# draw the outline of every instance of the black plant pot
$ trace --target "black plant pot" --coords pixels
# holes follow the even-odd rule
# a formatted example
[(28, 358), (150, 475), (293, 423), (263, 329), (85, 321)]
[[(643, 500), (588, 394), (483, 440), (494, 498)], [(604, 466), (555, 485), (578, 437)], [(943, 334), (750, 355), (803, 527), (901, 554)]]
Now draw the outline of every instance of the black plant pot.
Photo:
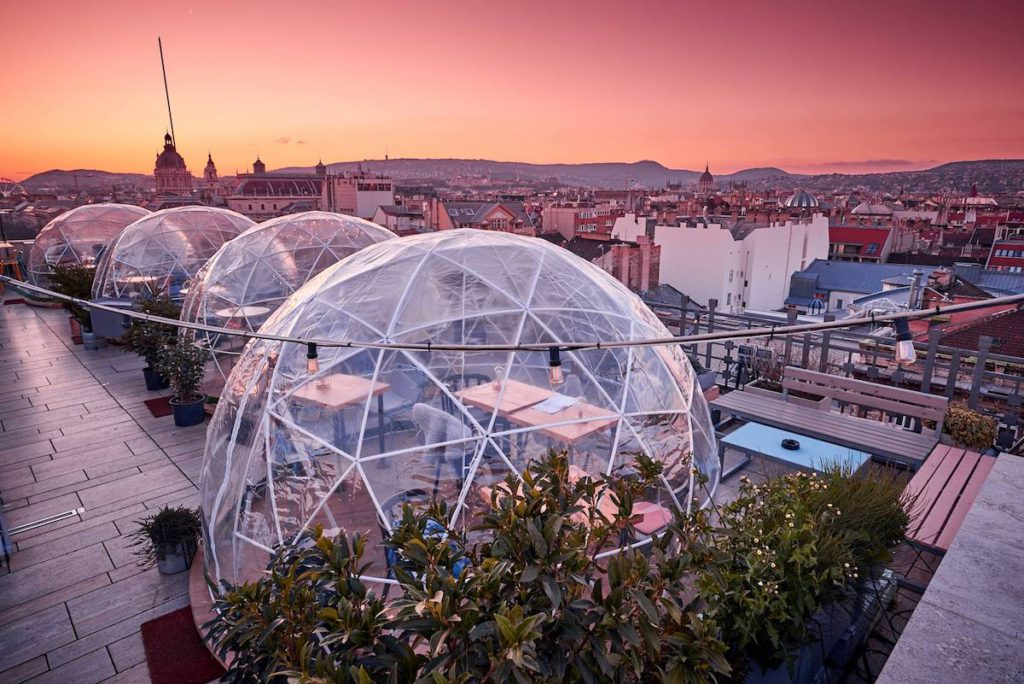
[(175, 425), (179, 427), (188, 427), (200, 424), (204, 421), (205, 415), (204, 406), (205, 402), (205, 398), (203, 397), (196, 400), (188, 402), (179, 402), (175, 400), (170, 400)]
[(143, 368), (144, 377), (147, 390), (152, 391), (157, 391), (169, 388), (169, 381), (158, 373), (157, 371), (150, 367)]

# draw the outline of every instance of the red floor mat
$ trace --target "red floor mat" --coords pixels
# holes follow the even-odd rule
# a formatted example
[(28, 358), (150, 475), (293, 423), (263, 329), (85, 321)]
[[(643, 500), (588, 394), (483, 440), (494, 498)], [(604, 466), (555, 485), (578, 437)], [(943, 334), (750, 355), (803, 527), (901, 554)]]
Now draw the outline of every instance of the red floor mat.
[(205, 684), (221, 676), (225, 671), (207, 649), (196, 629), (190, 606), (180, 609), (143, 624), (141, 630), (150, 677), (154, 684)]
[(170, 405), (168, 397), (161, 397), (143, 401), (153, 417), (163, 417), (172, 415), (172, 409)]

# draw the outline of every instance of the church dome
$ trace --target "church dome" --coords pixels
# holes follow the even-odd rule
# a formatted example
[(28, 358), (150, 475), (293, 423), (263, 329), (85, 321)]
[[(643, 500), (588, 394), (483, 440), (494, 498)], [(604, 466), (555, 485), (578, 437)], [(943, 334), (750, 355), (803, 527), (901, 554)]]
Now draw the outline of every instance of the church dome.
[(186, 165), (182, 156), (177, 152), (172, 140), (170, 134), (166, 134), (164, 140), (164, 150), (156, 156), (156, 169), (185, 169)]
[(854, 215), (867, 216), (888, 216), (892, 214), (892, 211), (887, 206), (879, 204), (872, 204), (866, 201), (863, 201), (850, 212)]
[(806, 191), (802, 189), (796, 192), (785, 201), (785, 206), (789, 208), (806, 209), (811, 209), (816, 208), (820, 205), (818, 199)]

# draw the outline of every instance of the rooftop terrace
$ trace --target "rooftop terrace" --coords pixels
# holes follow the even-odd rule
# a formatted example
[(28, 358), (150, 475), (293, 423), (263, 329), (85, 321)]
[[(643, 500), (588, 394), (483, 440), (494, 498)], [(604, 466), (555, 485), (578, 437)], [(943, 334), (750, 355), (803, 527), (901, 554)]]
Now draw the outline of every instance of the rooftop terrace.
[[(139, 518), (164, 505), (198, 505), (198, 481), (207, 427), (175, 428), (170, 417), (154, 418), (143, 402), (161, 394), (145, 391), (139, 372), (143, 362), (113, 346), (90, 352), (69, 343), (65, 311), (0, 304), (0, 380), (5, 388), (0, 402), (0, 490), (7, 527), (14, 528), (45, 519), (56, 520), (14, 535), (10, 566), (0, 570), (0, 682), (149, 682), (140, 629), (143, 623), (189, 604), (187, 573), (166, 576), (138, 567), (126, 538)], [(936, 672), (956, 672), (963, 681), (1020, 681), (1024, 666), (1014, 647), (1024, 633), (1024, 598), (1011, 581), (1024, 572), (1024, 514), (1016, 494), (1024, 484), (1024, 461), (1003, 455), (978, 500), (898, 646), (885, 674), (889, 681), (935, 681)], [(715, 498), (722, 502), (735, 495), (737, 477), (721, 483)], [(757, 478), (769, 470), (755, 460), (746, 472)]]
[(126, 542), (136, 520), (164, 504), (195, 506), (205, 427), (175, 428), (170, 417), (153, 418), (142, 401), (154, 397), (140, 383), (140, 361), (115, 347), (86, 352), (68, 341), (66, 314), (61, 310), (36, 309), (20, 305), (0, 306), (0, 380), (4, 388), (0, 406), (0, 494), (7, 525), (13, 528), (52, 516), (68, 515), (58, 521), (15, 535), (9, 570), (0, 572), (0, 682), (149, 682), (140, 630), (141, 623), (189, 604), (187, 574), (163, 576), (154, 569), (141, 571)]

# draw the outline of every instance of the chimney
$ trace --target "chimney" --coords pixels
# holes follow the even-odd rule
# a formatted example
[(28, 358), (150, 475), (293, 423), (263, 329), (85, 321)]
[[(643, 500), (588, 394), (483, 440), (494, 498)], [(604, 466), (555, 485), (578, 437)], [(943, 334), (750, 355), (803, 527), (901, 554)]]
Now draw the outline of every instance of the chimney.
[(912, 280), (908, 296), (908, 309), (915, 310), (920, 307), (921, 281), (924, 274), (920, 269), (915, 269), (912, 274)]

